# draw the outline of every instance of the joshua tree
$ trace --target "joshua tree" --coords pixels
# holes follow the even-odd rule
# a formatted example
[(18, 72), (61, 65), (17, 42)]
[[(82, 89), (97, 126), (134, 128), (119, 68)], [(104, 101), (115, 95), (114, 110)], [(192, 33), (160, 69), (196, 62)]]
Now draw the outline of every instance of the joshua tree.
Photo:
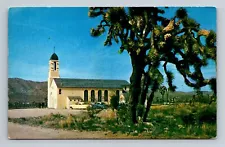
[(160, 94), (161, 92), (163, 103), (164, 101), (164, 96), (167, 91), (167, 88), (165, 86), (161, 86), (159, 89)]
[[(147, 114), (150, 108), (154, 95), (154, 93), (162, 83), (163, 79), (163, 74), (159, 71), (159, 67), (163, 67), (165, 74), (166, 74), (169, 90), (173, 91), (177, 88), (173, 83), (174, 76), (172, 72), (168, 70), (168, 65), (171, 64), (175, 66), (177, 71), (182, 75), (186, 84), (187, 85), (196, 89), (199, 89), (204, 86), (209, 85), (210, 84), (215, 93), (216, 78), (206, 79), (204, 78), (202, 72), (201, 67), (208, 65), (208, 59), (216, 60), (216, 34), (212, 31), (205, 30), (201, 29), (199, 24), (194, 20), (188, 17), (186, 10), (182, 8), (178, 9), (174, 17), (170, 19), (163, 17), (164, 10), (163, 8), (149, 7), (148, 8), (142, 7), (129, 8), (119, 7), (114, 8), (110, 7), (93, 7), (88, 10), (89, 17), (96, 17), (101, 16), (102, 18), (97, 28), (91, 30), (91, 35), (96, 37), (101, 35), (106, 32), (107, 36), (104, 45), (112, 45), (113, 41), (120, 44), (119, 54), (126, 50), (131, 58), (132, 72), (130, 79), (130, 94), (131, 116), (133, 123), (137, 123), (137, 117), (136, 110), (138, 103), (143, 106), (146, 99), (148, 100), (147, 104), (146, 111), (141, 111), (140, 116), (145, 112), (143, 120), (146, 120)], [(147, 99), (147, 94), (149, 88), (151, 88), (151, 93)], [(206, 44), (203, 44), (201, 38), (205, 38)], [(143, 84), (140, 82), (144, 74)], [(192, 66), (194, 70), (189, 70)]]

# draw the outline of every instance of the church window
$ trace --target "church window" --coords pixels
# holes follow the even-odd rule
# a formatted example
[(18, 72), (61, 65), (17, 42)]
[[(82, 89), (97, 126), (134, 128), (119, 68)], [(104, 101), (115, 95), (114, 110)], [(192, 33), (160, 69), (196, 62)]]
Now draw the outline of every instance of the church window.
[(102, 100), (102, 91), (100, 89), (98, 92), (98, 102), (101, 102)]
[(63, 90), (59, 89), (59, 94), (61, 94), (61, 91)]
[(85, 90), (84, 93), (84, 102), (87, 102), (88, 100), (88, 90)]
[(95, 100), (95, 91), (93, 90), (91, 90), (91, 101), (94, 102)]
[(108, 102), (108, 90), (105, 90), (104, 93), (104, 101)]
[(56, 70), (56, 62), (54, 62), (54, 70)]

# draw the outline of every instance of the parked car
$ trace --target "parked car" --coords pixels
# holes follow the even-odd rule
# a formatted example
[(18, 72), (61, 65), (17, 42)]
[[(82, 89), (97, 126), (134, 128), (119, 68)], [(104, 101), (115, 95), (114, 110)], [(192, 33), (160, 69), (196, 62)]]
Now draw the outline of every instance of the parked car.
[(109, 106), (102, 102), (98, 102), (93, 104), (90, 106), (94, 109), (107, 109), (108, 107)]

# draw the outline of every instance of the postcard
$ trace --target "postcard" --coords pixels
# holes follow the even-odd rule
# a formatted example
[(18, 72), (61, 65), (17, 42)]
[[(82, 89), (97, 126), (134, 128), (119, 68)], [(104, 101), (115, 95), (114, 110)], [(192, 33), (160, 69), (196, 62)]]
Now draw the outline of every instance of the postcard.
[(14, 139), (215, 139), (217, 135), (216, 68), (216, 8), (212, 7), (11, 7), (8, 12), (8, 46), (9, 50), (8, 63), (8, 139)]

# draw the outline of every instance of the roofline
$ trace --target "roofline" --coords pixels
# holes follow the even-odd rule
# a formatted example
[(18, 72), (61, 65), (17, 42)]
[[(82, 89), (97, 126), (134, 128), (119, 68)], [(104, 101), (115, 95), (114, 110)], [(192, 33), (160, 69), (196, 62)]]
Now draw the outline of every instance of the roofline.
[[(61, 79), (74, 80), (72, 79), (77, 80), (100, 80), (105, 81), (103, 80), (117, 81), (125, 81), (129, 83), (130, 84), (127, 80), (117, 79), (91, 79), (85, 78), (87, 79), (82, 78), (84, 79), (78, 78), (52, 78), (55, 79)], [(56, 59), (56, 61), (57, 61), (57, 60)]]
[[(103, 89), (123, 89), (125, 87), (130, 85), (130, 83), (128, 81), (124, 80), (107, 79), (84, 79), (74, 78), (74, 79), (72, 78), (53, 78), (54, 80), (55, 81), (57, 88), (87, 88), (92, 89), (90, 88)], [(64, 80), (91, 80), (106, 81), (121, 81), (126, 82), (126, 84), (124, 83), (125, 84), (120, 84), (120, 86), (116, 87), (117, 86), (113, 87), (105, 87), (95, 86), (97, 87), (93, 86), (89, 87), (90, 86), (66, 86), (59, 84), (57, 84), (57, 82), (55, 80), (59, 80), (60, 81), (61, 79)]]
[(104, 89), (122, 89), (124, 87), (103, 87), (105, 88), (101, 87), (66, 87), (56, 86), (59, 88), (88, 88), (93, 89), (91, 88)]

